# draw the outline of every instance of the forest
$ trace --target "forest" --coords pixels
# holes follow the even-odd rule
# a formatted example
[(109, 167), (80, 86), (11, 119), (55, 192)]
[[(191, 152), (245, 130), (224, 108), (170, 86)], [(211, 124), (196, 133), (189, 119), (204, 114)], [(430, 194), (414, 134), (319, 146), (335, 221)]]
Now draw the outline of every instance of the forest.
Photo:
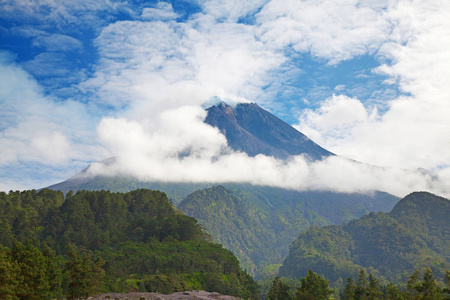
[(229, 251), (214, 242), (193, 217), (188, 217), (174, 207), (163, 192), (141, 189), (126, 193), (114, 193), (107, 191), (91, 191), (68, 192), (65, 196), (62, 192), (45, 189), (18, 192), (0, 193), (0, 299), (76, 299), (103, 292), (117, 292), (142, 291), (168, 293), (186, 290), (207, 290), (249, 299), (258, 299), (258, 285), (248, 273), (240, 267), (238, 259)]
[(439, 283), (434, 276), (432, 271), (428, 268), (424, 269), (423, 276), (419, 270), (417, 270), (411, 274), (406, 282), (395, 286), (392, 282), (380, 283), (379, 279), (370, 272), (368, 276), (364, 268), (361, 267), (356, 278), (348, 277), (345, 286), (341, 286), (331, 290), (329, 286), (330, 282), (325, 277), (318, 274), (309, 269), (305, 277), (298, 280), (276, 277), (271, 281), (266, 300), (325, 300), (330, 299), (353, 300), (445, 300), (450, 299), (450, 270), (445, 270), (445, 283)]
[(414, 271), (430, 268), (440, 281), (444, 280), (445, 270), (450, 269), (450, 229), (448, 219), (450, 212), (450, 200), (429, 193), (417, 192), (404, 197), (389, 213), (371, 213), (340, 226), (311, 227), (301, 232), (297, 239), (291, 245), (289, 253), (279, 270), (279, 276), (296, 278), (300, 276), (305, 276), (309, 268), (326, 277), (336, 286), (341, 284), (345, 278), (356, 276), (361, 267), (368, 270), (383, 281), (391, 281), (395, 283), (405, 282)]
[[(450, 267), (449, 263), (450, 235), (448, 220), (450, 205), (448, 200), (428, 193), (413, 193), (404, 198), (388, 213), (371, 213), (340, 226), (332, 225), (321, 227), (312, 226), (302, 231), (290, 247), (289, 252), (278, 272), (278, 266), (270, 264), (266, 278), (257, 282), (241, 267), (238, 259), (233, 253), (214, 241), (197, 220), (186, 215), (174, 206), (164, 192), (140, 189), (125, 193), (116, 193), (104, 190), (69, 192), (65, 195), (61, 191), (43, 190), (0, 192), (0, 299), (77, 299), (104, 292), (128, 292), (132, 291), (169, 293), (187, 290), (205, 290), (247, 299), (394, 299), (402, 300), (417, 299), (450, 299)], [(215, 211), (214, 216), (222, 218), (223, 223), (211, 222), (228, 230), (210, 229), (216, 240), (237, 238), (240, 245), (246, 245), (254, 234), (263, 235), (264, 230), (252, 231), (246, 229), (268, 221), (256, 211), (248, 208), (248, 203), (222, 187), (197, 192), (179, 206), (185, 209), (203, 206), (205, 211)], [(283, 227), (283, 223), (274, 223), (271, 218), (271, 228)], [(240, 237), (239, 230), (244, 232), (248, 239)], [(265, 254), (263, 247), (255, 250)]]

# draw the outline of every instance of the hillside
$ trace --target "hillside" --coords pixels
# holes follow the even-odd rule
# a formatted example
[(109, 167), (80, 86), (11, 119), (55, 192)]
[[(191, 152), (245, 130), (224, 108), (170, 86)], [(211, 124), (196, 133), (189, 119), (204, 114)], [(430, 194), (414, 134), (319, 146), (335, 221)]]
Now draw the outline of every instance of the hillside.
[(259, 269), (271, 264), (279, 264), (288, 253), (288, 247), (297, 236), (300, 231), (312, 225), (317, 226), (323, 226), (331, 224), (340, 224), (361, 216), (371, 211), (389, 211), (397, 201), (395, 197), (381, 193), (377, 193), (371, 196), (359, 194), (342, 194), (327, 192), (303, 192), (267, 187), (256, 187), (248, 185), (234, 185), (230, 184), (197, 191), (186, 197), (177, 207), (188, 215), (196, 218), (205, 228), (217, 242), (222, 244), (236, 254), (245, 268), (253, 274), (257, 274)]
[(407, 277), (417, 269), (430, 268), (436, 276), (443, 276), (444, 270), (450, 268), (450, 230), (448, 219), (450, 212), (450, 200), (423, 192), (411, 193), (400, 201), (389, 213), (372, 213), (356, 220), (351, 221), (343, 226), (328, 226), (321, 228), (311, 227), (301, 233), (297, 239), (291, 245), (289, 253), (279, 271), (280, 276), (293, 277), (304, 276), (310, 267), (316, 272), (324, 275), (333, 282), (348, 277), (355, 277), (360, 267), (368, 268), (376, 275), (382, 276), (394, 282), (406, 282)]
[[(126, 292), (133, 291), (170, 293), (187, 290), (204, 290), (253, 299), (257, 297), (257, 285), (253, 280), (239, 265), (238, 259), (229, 251), (211, 240), (194, 218), (186, 216), (174, 208), (164, 193), (150, 190), (137, 190), (127, 193), (113, 193), (106, 191), (69, 193), (65, 196), (60, 192), (45, 189), (38, 192), (31, 191), (0, 193), (0, 271), (9, 273), (4, 277), (0, 276), (0, 298), (21, 294), (22, 299), (29, 299), (28, 295), (35, 293), (37, 288), (44, 289), (55, 297), (62, 294), (67, 295), (71, 289), (71, 276), (89, 278), (87, 285), (97, 281), (96, 292)], [(71, 273), (77, 264), (89, 266), (91, 260), (97, 262), (95, 269), (97, 275), (91, 278), (89, 267), (80, 273)], [(38, 273), (39, 269), (47, 269), (43, 264), (50, 259), (53, 272)], [(28, 291), (20, 290), (20, 286), (30, 286)], [(50, 281), (56, 284), (52, 290), (48, 284)], [(39, 287), (29, 285), (33, 282), (39, 282)], [(33, 258), (27, 258), (26, 253), (33, 253)], [(36, 274), (28, 274), (37, 267)], [(44, 254), (53, 252), (53, 256)], [(25, 247), (21, 243), (29, 243)], [(70, 264), (73, 256), (74, 263)]]

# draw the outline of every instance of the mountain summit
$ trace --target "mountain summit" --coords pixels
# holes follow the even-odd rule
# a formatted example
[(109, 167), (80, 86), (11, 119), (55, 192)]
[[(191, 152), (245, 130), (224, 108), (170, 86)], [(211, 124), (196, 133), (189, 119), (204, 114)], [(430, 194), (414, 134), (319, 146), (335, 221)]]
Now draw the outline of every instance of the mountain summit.
[(208, 114), (204, 122), (218, 128), (226, 137), (229, 146), (236, 151), (241, 151), (246, 153), (250, 156), (255, 156), (261, 154), (285, 160), (288, 156), (305, 154), (310, 160), (317, 160), (334, 154), (326, 150), (315, 143), (306, 136), (285, 122), (260, 107), (254, 103), (239, 103), (233, 107), (223, 102), (207, 109)]

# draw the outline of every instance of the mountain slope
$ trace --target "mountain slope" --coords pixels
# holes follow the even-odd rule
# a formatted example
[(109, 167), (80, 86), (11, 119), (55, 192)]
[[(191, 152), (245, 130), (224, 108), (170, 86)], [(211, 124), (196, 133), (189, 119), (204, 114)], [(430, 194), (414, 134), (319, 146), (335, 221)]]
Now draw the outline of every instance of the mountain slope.
[(377, 193), (371, 196), (359, 194), (340, 194), (328, 192), (302, 192), (266, 187), (256, 187), (248, 185), (225, 185), (197, 191), (186, 197), (177, 207), (188, 215), (196, 218), (206, 229), (216, 241), (222, 244), (236, 254), (246, 269), (255, 274), (257, 270), (269, 264), (279, 264), (288, 252), (288, 247), (297, 236), (300, 231), (312, 225), (317, 226), (323, 226), (331, 224), (339, 224), (361, 216), (371, 211), (389, 211), (398, 200), (389, 194)]
[(218, 128), (226, 137), (229, 145), (233, 150), (245, 152), (250, 156), (261, 154), (283, 159), (293, 155), (305, 155), (314, 161), (333, 154), (319, 146), (304, 135), (285, 122), (266, 111), (254, 103), (240, 103), (233, 107), (224, 103), (207, 108), (208, 114), (204, 122)]
[(303, 276), (310, 268), (333, 281), (351, 276), (356, 276), (360, 266), (368, 268), (392, 281), (403, 283), (414, 270), (427, 267), (432, 269), (434, 274), (442, 275), (444, 269), (450, 268), (450, 226), (448, 219), (450, 212), (450, 200), (427, 193), (422, 192), (411, 194), (404, 198), (394, 207), (390, 213), (372, 213), (357, 220), (353, 220), (343, 226), (329, 226), (322, 228), (316, 228), (312, 227), (301, 233), (291, 246), (289, 253), (279, 271), (281, 276), (294, 277)]

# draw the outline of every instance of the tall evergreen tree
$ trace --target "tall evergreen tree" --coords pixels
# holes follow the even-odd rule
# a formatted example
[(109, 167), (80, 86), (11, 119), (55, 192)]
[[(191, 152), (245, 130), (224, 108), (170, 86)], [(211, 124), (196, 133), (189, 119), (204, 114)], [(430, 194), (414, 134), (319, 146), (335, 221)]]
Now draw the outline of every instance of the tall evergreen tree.
[(448, 270), (446, 270), (445, 274), (445, 278), (446, 286), (443, 290), (444, 297), (446, 300), (450, 300), (450, 271)]
[(422, 283), (418, 287), (418, 291), (419, 291), (421, 295), (421, 299), (426, 300), (438, 300), (443, 299), (443, 295), (433, 275), (432, 271), (428, 268), (427, 268), (424, 273)]
[(399, 288), (390, 282), (389, 282), (387, 286), (386, 287), (386, 299), (389, 300), (405, 300), (405, 298)]
[(68, 258), (65, 268), (68, 276), (67, 281), (67, 299), (71, 300), (80, 298), (85, 299), (89, 297), (95, 289), (97, 284), (99, 283), (99, 279), (104, 275), (100, 265), (92, 263), (91, 253), (85, 250), (81, 255), (74, 245), (69, 245)]
[(407, 299), (416, 300), (416, 299), (420, 299), (420, 295), (418, 290), (420, 289), (421, 282), (421, 278), (420, 271), (416, 270), (409, 278), (407, 281), (407, 288), (404, 294)]
[(353, 279), (354, 278), (348, 277), (347, 280), (347, 282), (344, 288), (343, 295), (343, 299), (348, 300), (354, 300), (355, 298), (355, 285)]
[(364, 268), (361, 267), (359, 272), (355, 289), (355, 299), (359, 300), (363, 300), (368, 299), (367, 290), (368, 292), (368, 284), (365, 271)]
[(300, 278), (301, 286), (297, 289), (296, 296), (296, 300), (323, 300), (328, 299), (330, 294), (333, 293), (333, 290), (329, 289), (329, 282), (328, 280), (309, 269), (305, 278)]
[(369, 281), (367, 291), (367, 296), (369, 300), (376, 300), (381, 299), (383, 298), (383, 294), (381, 291), (378, 280), (370, 273), (369, 276)]
[(18, 272), (19, 284), (16, 294), (19, 299), (51, 299), (52, 293), (50, 286), (50, 283), (46, 275), (47, 268), (47, 261), (41, 251), (30, 243), (26, 246), (15, 240), (13, 240), (13, 245), (11, 252), (12, 259), (17, 262), (19, 268)]
[(290, 288), (288, 284), (280, 280), (279, 276), (275, 277), (271, 284), (269, 292), (267, 298), (269, 300), (289, 300), (293, 299), (292, 293)]
[(0, 247), (0, 299), (10, 300), (17, 299), (16, 292), (20, 284), (18, 276), (19, 272), (19, 266), (16, 261), (13, 260), (11, 256), (10, 249), (5, 247)]

